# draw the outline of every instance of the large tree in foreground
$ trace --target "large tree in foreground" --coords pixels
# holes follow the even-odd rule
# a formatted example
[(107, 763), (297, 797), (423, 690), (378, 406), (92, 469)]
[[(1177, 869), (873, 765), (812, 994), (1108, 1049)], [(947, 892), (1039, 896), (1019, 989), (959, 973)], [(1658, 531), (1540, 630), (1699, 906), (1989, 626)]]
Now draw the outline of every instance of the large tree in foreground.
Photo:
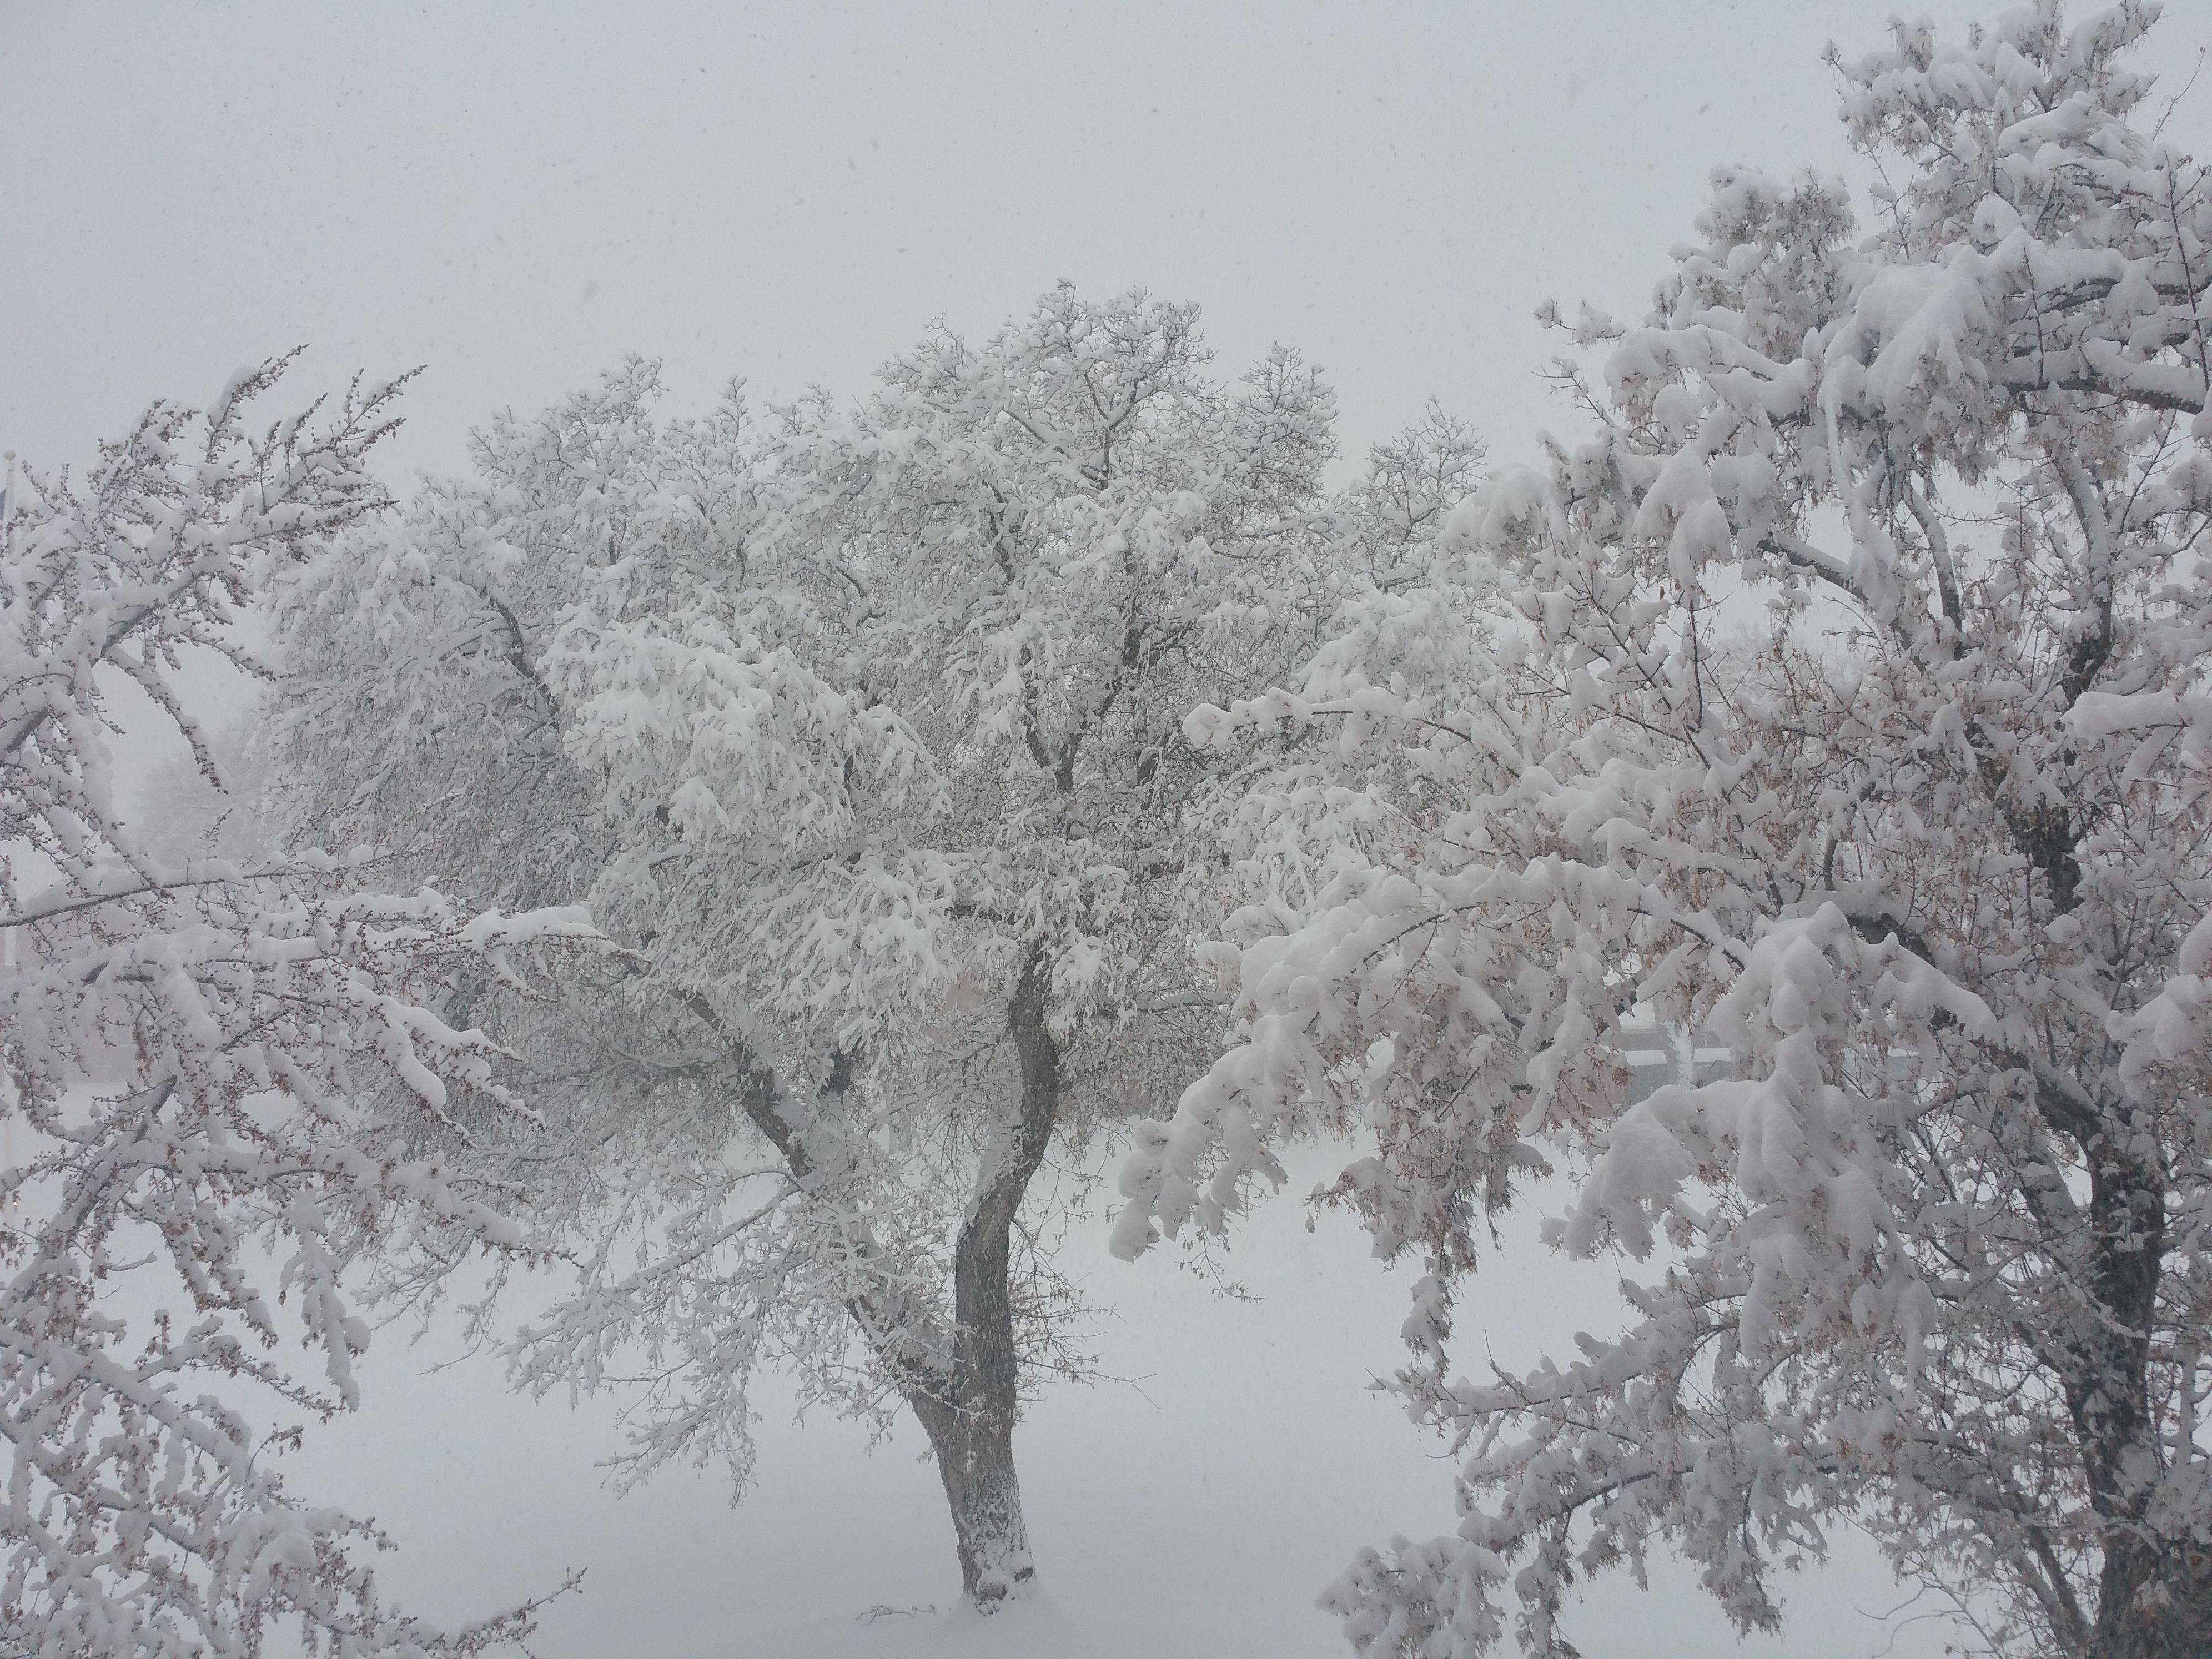
[[(1583, 316), (1583, 343), (1609, 343), (1599, 383), (1574, 379), (1599, 429), (1483, 494), (1446, 541), (1496, 571), (1472, 647), (1444, 672), (1403, 681), (1371, 629), (1304, 690), (1195, 716), (1192, 734), (1235, 750), (1254, 732), (1339, 726), (1374, 762), (1361, 789), (1290, 771), (1252, 800), (1253, 860), (1285, 896), (1243, 919), (1242, 1040), (1130, 1160), (1120, 1248), (1226, 1216), (1276, 1137), (1317, 1103), (1373, 1139), (1336, 1188), (1389, 1252), (1424, 1256), (1401, 1389), (1465, 1447), (1457, 1533), (1360, 1557), (1328, 1596), (1359, 1651), (1437, 1658), (1488, 1650), (1511, 1617), (1528, 1650), (1569, 1654), (1561, 1614), (1577, 1576), (1674, 1548), (1743, 1628), (1778, 1625), (1771, 1576), (1848, 1521), (1880, 1540), (1901, 1577), (1948, 1588), (1984, 1646), (2001, 1653), (2179, 1659), (2212, 1650), (2212, 1466), (2201, 1435), (2212, 1298), (2212, 1071), (2203, 1043), (2212, 871), (2203, 695), (2212, 643), (2212, 422), (2206, 416), (2212, 187), (2138, 118), (2149, 81), (2127, 64), (2156, 8), (2129, 4), (2070, 27), (2045, 4), (1954, 43), (1901, 26), (1893, 49), (1841, 68), (1848, 133), (1891, 181), (1860, 229), (1838, 182), (1728, 171), (1642, 325)], [(1623, 1329), (1528, 1370), (1455, 1377), (1447, 1346), (1486, 1214), (1546, 1163), (1580, 1177), (1558, 1245), (1638, 1258)], [(1725, 1041), (1734, 1075), (1629, 1101), (1613, 1034), (1639, 1003)], [(1329, 882), (1301, 899), (1299, 851)]]
[[(555, 1019), (489, 994), (471, 1006), (535, 1059), (562, 1156), (521, 1146), (497, 1172), (531, 1182), (548, 1228), (577, 1249), (580, 1282), (517, 1347), (520, 1376), (536, 1387), (636, 1385), (629, 1476), (675, 1457), (749, 1465), (747, 1382), (762, 1363), (795, 1371), (807, 1397), (870, 1416), (909, 1410), (927, 1435), (950, 1504), (966, 1596), (988, 1607), (1033, 1575), (1012, 1447), (1021, 1400), (1042, 1375), (1082, 1368), (1076, 1307), (1042, 1249), (1077, 1193), (1052, 1156), (1206, 1063), (1218, 1024), (1217, 986), (1190, 945), (1220, 910), (1226, 867), (1211, 833), (1224, 770), (1180, 735), (1189, 707), (1265, 689), (1310, 653), (1349, 541), (1320, 495), (1332, 403), (1312, 370), (1278, 352), (1237, 386), (1212, 376), (1192, 309), (1129, 296), (1096, 304), (1062, 289), (985, 343), (936, 332), (851, 406), (819, 399), (753, 426), (734, 398), (703, 422), (658, 420), (651, 370), (638, 365), (535, 419), (502, 418), (480, 437), (476, 478), (428, 489), (402, 519), (366, 530), (296, 586), (285, 620), (300, 684), (284, 757), (329, 819), (405, 849), (419, 875), (486, 904), (584, 895), (635, 956), (571, 993)], [(1356, 522), (1389, 520), (1382, 486)]]
[[(349, 397), (326, 422), (298, 415), (253, 430), (247, 410), (282, 373), (281, 362), (240, 375), (207, 413), (157, 404), (81, 479), (40, 474), (0, 526), (0, 1056), (7, 1068), (0, 1121), (14, 1158), (0, 1182), (0, 1654), (250, 1656), (280, 1622), (333, 1654), (466, 1654), (525, 1628), (529, 1610), (453, 1634), (398, 1613), (380, 1594), (365, 1558), (382, 1540), (371, 1526), (290, 1494), (280, 1463), (306, 1423), (357, 1404), (353, 1362), (368, 1340), (346, 1271), (368, 1254), (390, 1272), (436, 1277), (468, 1253), (514, 1248), (502, 1194), (409, 1146), (466, 1139), (463, 1119), (529, 1117), (496, 1076), (507, 1056), (478, 1030), (456, 1029), (428, 1006), (458, 975), (515, 975), (545, 949), (575, 950), (591, 938), (580, 913), (460, 916), (434, 891), (379, 894), (355, 860), (312, 854), (242, 864), (176, 833), (142, 833), (110, 750), (121, 709), (142, 746), (166, 734), (198, 760), (204, 819), (218, 816), (223, 778), (179, 676), (214, 656), (252, 670), (240, 611), (272, 577), (386, 500), (363, 462), (391, 422), (391, 386)], [(283, 1357), (287, 1342), (303, 1344), (317, 1377)]]

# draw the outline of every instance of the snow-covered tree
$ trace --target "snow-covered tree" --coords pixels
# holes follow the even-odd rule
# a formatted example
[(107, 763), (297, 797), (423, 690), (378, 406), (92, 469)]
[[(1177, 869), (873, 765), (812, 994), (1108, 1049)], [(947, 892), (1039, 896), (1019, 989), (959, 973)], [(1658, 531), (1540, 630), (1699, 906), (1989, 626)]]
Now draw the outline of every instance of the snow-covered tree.
[[(1079, 1193), (1052, 1156), (1202, 1068), (1215, 1050), (1221, 987), (1192, 944), (1218, 916), (1231, 871), (1210, 826), (1238, 793), (1180, 732), (1189, 708), (1264, 690), (1310, 653), (1348, 538), (1321, 495), (1332, 400), (1312, 369), (1278, 350), (1234, 387), (1212, 378), (1193, 310), (1132, 295), (1094, 304), (1064, 289), (981, 345), (939, 330), (849, 407), (819, 396), (755, 425), (734, 395), (704, 421), (659, 421), (653, 370), (638, 363), (536, 419), (500, 419), (477, 441), (475, 478), (428, 489), (401, 520), (366, 527), (296, 586), (283, 618), (305, 694), (289, 716), (284, 763), (315, 784), (318, 813), (407, 853), (417, 874), (478, 903), (537, 903), (574, 893), (636, 954), (571, 990), (556, 1018), (520, 1006), (485, 1016), (539, 1064), (531, 1096), (559, 1119), (565, 1157), (507, 1166), (585, 1264), (576, 1289), (515, 1345), (519, 1377), (538, 1389), (641, 1382), (624, 1479), (676, 1456), (749, 1466), (747, 1380), (763, 1362), (793, 1371), (807, 1398), (867, 1415), (910, 1410), (928, 1437), (946, 1490), (967, 1596), (989, 1607), (1033, 1574), (1011, 1442), (1023, 1395), (1042, 1374), (1082, 1370), (1078, 1305), (1040, 1244)], [(1361, 522), (1385, 544), (1389, 492), (1378, 486)], [(1424, 514), (1427, 484), (1409, 476), (1397, 496)]]
[[(170, 834), (142, 834), (109, 740), (125, 723), (142, 746), (165, 730), (198, 758), (207, 797), (223, 783), (183, 684), (215, 658), (255, 672), (240, 611), (273, 576), (385, 501), (364, 458), (390, 428), (394, 385), (356, 391), (321, 424), (313, 411), (250, 429), (246, 410), (283, 373), (283, 360), (239, 374), (208, 412), (157, 404), (82, 477), (33, 474), (28, 500), (9, 504), (0, 575), (0, 1044), (6, 1073), (0, 1117), (17, 1161), (0, 1172), (0, 1654), (246, 1656), (281, 1620), (335, 1654), (471, 1653), (526, 1627), (529, 1609), (453, 1634), (401, 1614), (381, 1599), (364, 1553), (383, 1541), (370, 1526), (289, 1493), (278, 1462), (300, 1426), (357, 1403), (353, 1362), (368, 1340), (345, 1270), (369, 1253), (398, 1273), (434, 1273), (479, 1247), (514, 1249), (501, 1193), (404, 1149), (416, 1139), (465, 1139), (464, 1117), (528, 1115), (497, 1079), (503, 1051), (425, 1006), (456, 973), (491, 973), (515, 983), (542, 951), (582, 949), (591, 935), (580, 912), (465, 917), (430, 890), (392, 896), (364, 884), (358, 858), (306, 854), (246, 864)], [(318, 1378), (273, 1352), (288, 1339), (304, 1344)]]
[[(1363, 1215), (1380, 1251), (1425, 1258), (1399, 1386), (1419, 1414), (1462, 1437), (1457, 1534), (1360, 1555), (1328, 1597), (1358, 1651), (1437, 1658), (1487, 1651), (1516, 1622), (1528, 1650), (1570, 1654), (1559, 1615), (1577, 1576), (1675, 1550), (1743, 1628), (1778, 1624), (1771, 1578), (1848, 1522), (1880, 1540), (1901, 1577), (1948, 1588), (1989, 1650), (2135, 1659), (2212, 1651), (2212, 1469), (2200, 1429), (2212, 1316), (2207, 739), (2212, 503), (2212, 185), (2142, 118), (2150, 78), (2130, 64), (2157, 9), (2130, 3), (2068, 27), (2053, 4), (2024, 7), (1958, 42), (1900, 24), (1892, 49), (1838, 67), (1849, 137), (1888, 179), (1860, 228), (1839, 181), (1729, 169), (1639, 326), (1583, 313), (1578, 342), (1605, 348), (1601, 380), (1563, 370), (1598, 429), (1483, 490), (1442, 538), (1464, 623), (1396, 636), (1364, 619), (1298, 689), (1194, 715), (1192, 737), (1232, 750), (1272, 731), (1329, 731), (1373, 763), (1359, 782), (1288, 769), (1248, 804), (1249, 860), (1278, 893), (1239, 918), (1241, 1038), (1129, 1159), (1118, 1248), (1224, 1221), (1300, 1115), (1319, 1109), (1372, 1139), (1333, 1192)], [(1569, 1254), (1632, 1255), (1625, 1328), (1525, 1370), (1456, 1376), (1447, 1348), (1486, 1221), (1531, 1171), (1564, 1165), (1577, 1186), (1549, 1236)], [(1734, 1055), (1729, 1079), (1671, 1085), (1632, 1104), (1613, 1034), (1638, 1004), (1715, 1032)]]

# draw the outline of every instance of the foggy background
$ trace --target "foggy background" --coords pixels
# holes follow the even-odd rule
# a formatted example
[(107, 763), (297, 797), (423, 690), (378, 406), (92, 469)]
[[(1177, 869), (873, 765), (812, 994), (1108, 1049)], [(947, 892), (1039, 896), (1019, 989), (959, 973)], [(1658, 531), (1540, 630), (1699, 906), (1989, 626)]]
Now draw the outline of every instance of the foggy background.
[[(986, 333), (1063, 276), (1095, 295), (1134, 285), (1205, 307), (1209, 337), (1232, 375), (1277, 339), (1327, 367), (1339, 388), (1346, 457), (1411, 419), (1431, 395), (1478, 424), (1500, 459), (1529, 455), (1534, 430), (1574, 422), (1535, 377), (1555, 349), (1529, 314), (1547, 296), (1638, 315), (1722, 161), (1850, 172), (1823, 44), (1856, 56), (1887, 43), (1881, 0), (1623, 3), (723, 6), (70, 5), (0, 4), (0, 444), (49, 461), (82, 454), (156, 396), (206, 400), (239, 363), (307, 343), (306, 386), (428, 365), (386, 464), (395, 474), (459, 466), (465, 432), (497, 407), (538, 408), (632, 352), (665, 358), (673, 405), (702, 410), (732, 374), (769, 398), (822, 383), (843, 394), (936, 319)], [(2212, 5), (2179, 4), (2159, 31), (2177, 90), (2212, 31)], [(2207, 149), (2212, 88), (2200, 84), (2172, 129)], [(1994, 11), (1946, 0), (1931, 10), (1946, 25)]]

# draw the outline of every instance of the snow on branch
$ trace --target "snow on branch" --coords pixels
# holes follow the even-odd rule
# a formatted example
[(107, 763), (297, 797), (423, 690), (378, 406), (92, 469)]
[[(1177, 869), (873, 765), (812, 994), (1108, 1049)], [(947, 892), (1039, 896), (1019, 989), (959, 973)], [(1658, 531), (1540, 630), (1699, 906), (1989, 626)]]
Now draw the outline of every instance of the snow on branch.
[[(1360, 599), (1302, 682), (1192, 715), (1190, 740), (1250, 763), (1238, 845), (1267, 886), (1221, 930), (1237, 1040), (1126, 1160), (1116, 1249), (1228, 1224), (1255, 1188), (1283, 1178), (1274, 1148), (1319, 1114), (1369, 1146), (1320, 1196), (1354, 1210), (1382, 1253), (1421, 1258), (1399, 1389), (1417, 1413), (1461, 1437), (1463, 1522), (1452, 1536), (1363, 1553), (1328, 1596), (1360, 1653), (1462, 1659), (1505, 1642), (1558, 1654), (1576, 1577), (1674, 1550), (1743, 1629), (1778, 1627), (1775, 1567), (1817, 1552), (1844, 1516), (1873, 1532), (1901, 1575), (1948, 1594), (1992, 1652), (2196, 1654), (2212, 1638), (2212, 1475), (2201, 1437), (2212, 1303), (2203, 1254), (2212, 1205), (2212, 822), (2203, 774), (2212, 424), (2203, 313), (2212, 286), (2212, 179), (2131, 119), (2148, 79), (2128, 61), (2158, 9), (2126, 3), (2070, 27), (2051, 3), (2017, 8), (1960, 44), (1900, 23), (1893, 49), (1838, 67), (1848, 133), (1891, 168), (1863, 228), (1837, 180), (1727, 169), (1641, 324), (1583, 323), (1601, 372), (1563, 371), (1600, 423), (1538, 471), (1497, 478), (1454, 515), (1431, 584)], [(1537, 1170), (1565, 1167), (1579, 1186), (1547, 1237), (1571, 1255), (1624, 1254), (1624, 1325), (1566, 1357), (1466, 1378), (1452, 1360), (1489, 1218)], [(1655, 1018), (1726, 1045), (1728, 1073), (1632, 1089), (1624, 1034)], [(1384, 605), (1456, 621), (1418, 631), (1377, 627)]]
[[(254, 429), (248, 415), (291, 359), (240, 371), (207, 413), (159, 404), (82, 478), (33, 474), (31, 501), (9, 504), (0, 573), (0, 931), (8, 1100), (22, 1158), (0, 1175), (0, 1433), (11, 1471), (0, 1502), (0, 1611), (28, 1651), (253, 1654), (273, 1620), (298, 1618), (313, 1640), (366, 1655), (469, 1654), (526, 1632), (539, 1601), (464, 1630), (445, 1632), (388, 1606), (362, 1556), (385, 1542), (368, 1525), (293, 1497), (278, 1465), (306, 1423), (359, 1403), (352, 1363), (369, 1340), (346, 1277), (365, 1258), (416, 1256), (430, 1264), (519, 1244), (504, 1192), (452, 1170), (440, 1148), (465, 1142), (489, 1117), (533, 1118), (499, 1076), (507, 1052), (433, 1011), (456, 973), (483, 971), (523, 987), (555, 957), (605, 949), (580, 909), (460, 917), (435, 891), (383, 895), (358, 885), (361, 860), (306, 852), (255, 862), (166, 854), (137, 830), (109, 747), (119, 683), (131, 683), (195, 757), (210, 794), (223, 783), (214, 748), (175, 675), (197, 653), (264, 674), (239, 624), (270, 580), (386, 503), (365, 458), (392, 427), (398, 384), (353, 387), (325, 417), (318, 408)], [(298, 1373), (276, 1351), (300, 1341), (320, 1376)]]

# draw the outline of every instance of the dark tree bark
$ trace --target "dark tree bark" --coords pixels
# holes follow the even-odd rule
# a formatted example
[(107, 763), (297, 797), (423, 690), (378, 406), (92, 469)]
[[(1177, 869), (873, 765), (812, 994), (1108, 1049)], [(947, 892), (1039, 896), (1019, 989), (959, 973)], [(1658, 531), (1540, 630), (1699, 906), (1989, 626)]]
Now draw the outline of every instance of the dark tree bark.
[(2161, 1261), (2166, 1247), (2165, 1183), (2159, 1166), (2127, 1146), (2117, 1125), (2090, 1143), (2091, 1214), (2096, 1231), (2095, 1317), (2068, 1345), (2081, 1364), (2068, 1389), (2068, 1406), (2081, 1443), (2091, 1502), (2104, 1527), (2097, 1616), (2086, 1644), (2087, 1659), (2204, 1659), (2212, 1653), (2212, 1547), (2170, 1536), (2150, 1511), (2153, 1477), (2165, 1462), (2150, 1407), (2148, 1334), (2156, 1316)]
[[(1011, 1441), (1018, 1411), (1019, 1365), (1011, 1292), (1012, 1229), (1021, 1204), (1048, 1147), (1060, 1099), (1060, 1053), (1046, 1022), (1050, 963), (1041, 950), (1029, 957), (1007, 1009), (1021, 1075), (1016, 1112), (995, 1166), (981, 1172), (977, 1196), (956, 1243), (955, 1317), (949, 1361), (917, 1342), (909, 1311), (862, 1295), (848, 1304), (870, 1346), (890, 1373), (929, 1439), (953, 1520), (964, 1598), (981, 1610), (991, 1611), (1035, 1578)], [(742, 1039), (732, 1036), (702, 999), (693, 998), (693, 1010), (728, 1041), (741, 1072), (738, 1103), (803, 1185), (814, 1173), (811, 1161), (783, 1110), (786, 1081)], [(840, 1093), (850, 1084), (851, 1056), (835, 1056), (825, 1092)]]
[[(1020, 1361), (1013, 1332), (1013, 1220), (1048, 1147), (1060, 1109), (1060, 1052), (1043, 1017), (1052, 966), (1040, 951), (1029, 957), (1006, 1013), (1023, 1076), (1020, 1097), (995, 1170), (985, 1170), (953, 1256), (953, 1328), (949, 1359), (917, 1343), (910, 1310), (860, 1296), (847, 1305), (927, 1434), (951, 1515), (960, 1568), (960, 1594), (982, 1610), (993, 1609), (1036, 1577), (1022, 1507), (1022, 1483), (1013, 1469), (1013, 1423), (1020, 1410)], [(696, 997), (691, 1008), (726, 1041), (742, 1073), (738, 1101), (802, 1184), (814, 1177), (814, 1166), (784, 1109), (786, 1080)], [(836, 1055), (824, 1093), (843, 1093), (852, 1078), (852, 1056)]]
[(1018, 1208), (1049, 1145), (1060, 1097), (1060, 1054), (1045, 1018), (1050, 964), (1042, 951), (1031, 954), (1008, 1006), (1008, 1019), (1019, 1060), (1020, 1091), (1017, 1113), (995, 1169), (984, 1170), (975, 1203), (957, 1239), (955, 1266), (955, 1325), (951, 1373), (933, 1391), (911, 1390), (907, 1396), (931, 1442), (953, 1519), (965, 1598), (988, 1611), (1032, 1581), (1035, 1573), (1011, 1442), (1018, 1409), (1018, 1362), (1011, 1292), (1011, 1233)]
[[(2078, 1104), (2043, 1091), (2039, 1097), (2050, 1127), (2077, 1142), (2089, 1176), (2090, 1299), (2073, 1329), (2058, 1334), (2062, 1381), (2092, 1508), (2103, 1525), (2095, 1617), (2085, 1631), (2074, 1598), (2065, 1603), (2074, 1630), (2060, 1632), (2062, 1641), (2089, 1659), (2204, 1659), (2212, 1653), (2212, 1551), (2164, 1535), (2150, 1510), (2155, 1479), (2166, 1462), (2152, 1407), (2150, 1334), (2159, 1322), (2161, 1278), (2167, 1249), (2167, 1181), (2153, 1142), (2135, 1132), (2124, 1105), (2105, 1104), (2085, 1085)], [(2054, 915), (2073, 912), (2081, 879), (2079, 829), (2063, 810), (2050, 809), (2014, 823), (2016, 845), (2045, 878)], [(2077, 697), (2108, 651), (2109, 607), (2105, 646), (2094, 637), (2077, 649), (2068, 701)]]

